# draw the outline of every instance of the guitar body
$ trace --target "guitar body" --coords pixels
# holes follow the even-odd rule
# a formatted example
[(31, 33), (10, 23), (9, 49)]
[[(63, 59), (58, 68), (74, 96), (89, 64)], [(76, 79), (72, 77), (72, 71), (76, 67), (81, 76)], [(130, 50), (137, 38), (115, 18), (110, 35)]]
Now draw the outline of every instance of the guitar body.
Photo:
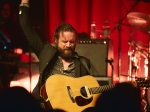
[[(95, 87), (99, 87), (99, 85), (97, 81), (94, 77), (90, 76), (84, 76), (79, 78), (75, 78), (62, 75), (61, 75), (55, 74), (57, 75), (50, 76), (47, 80), (45, 84), (45, 87), (48, 99), (49, 100), (51, 105), (53, 109), (59, 109), (64, 110), (68, 112), (80, 112), (89, 107), (94, 107), (97, 100), (100, 95), (100, 93), (91, 95), (90, 89), (88, 88)], [(85, 90), (88, 92), (86, 94), (85, 91), (83, 91), (83, 96), (81, 93), (82, 89), (81, 89), (82, 87), (86, 87), (82, 90)]]

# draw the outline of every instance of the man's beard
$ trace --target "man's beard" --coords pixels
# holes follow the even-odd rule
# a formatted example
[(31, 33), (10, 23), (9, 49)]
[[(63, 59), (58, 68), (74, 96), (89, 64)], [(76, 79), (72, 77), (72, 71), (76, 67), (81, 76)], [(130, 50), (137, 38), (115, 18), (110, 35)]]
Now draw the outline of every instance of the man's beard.
[(68, 61), (71, 59), (74, 52), (74, 49), (72, 48), (62, 49), (58, 47), (58, 52), (60, 57), (65, 60)]

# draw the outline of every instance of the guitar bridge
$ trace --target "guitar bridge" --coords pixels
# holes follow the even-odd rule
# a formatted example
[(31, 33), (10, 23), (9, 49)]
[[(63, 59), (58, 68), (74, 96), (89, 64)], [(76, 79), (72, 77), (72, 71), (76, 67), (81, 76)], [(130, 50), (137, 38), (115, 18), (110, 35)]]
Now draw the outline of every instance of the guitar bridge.
[(73, 103), (75, 103), (75, 100), (72, 92), (70, 86), (67, 86), (67, 89), (69, 96)]

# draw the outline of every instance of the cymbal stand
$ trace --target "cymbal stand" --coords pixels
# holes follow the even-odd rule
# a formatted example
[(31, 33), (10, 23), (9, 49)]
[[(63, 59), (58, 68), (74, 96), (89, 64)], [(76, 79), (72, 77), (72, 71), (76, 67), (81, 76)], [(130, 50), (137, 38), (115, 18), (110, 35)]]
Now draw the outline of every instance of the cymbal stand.
[(128, 80), (134, 82), (137, 75), (138, 65), (138, 61), (136, 60), (138, 60), (136, 56), (136, 52), (134, 51), (135, 50), (131, 51), (131, 46), (129, 46), (128, 57), (129, 62), (128, 63), (129, 68), (128, 72), (129, 76), (128, 75)]
[[(150, 68), (150, 31), (148, 31), (148, 68)], [(150, 77), (150, 69), (148, 69), (148, 77)]]
[[(132, 56), (134, 53), (132, 50), (131, 45), (129, 45), (128, 52), (128, 65), (129, 69), (128, 67), (128, 73), (129, 75), (128, 80), (131, 81), (132, 73)], [(129, 41), (133, 39), (132, 38), (133, 31), (131, 27), (130, 30)]]
[(32, 51), (30, 47), (29, 50), (29, 75), (30, 87), (30, 94), (31, 92), (31, 85), (32, 81), (31, 83), (32, 79), (32, 64), (31, 53)]
[[(149, 78), (150, 76), (150, 68), (149, 70), (150, 66), (150, 30), (148, 32), (148, 77), (146, 78)], [(146, 100), (147, 104), (146, 105), (146, 109), (147, 111), (145, 112), (150, 112), (150, 106), (148, 100), (148, 98), (146, 98), (147, 102)], [(146, 93), (145, 91), (147, 97), (148, 97), (147, 94), (147, 92), (148, 88), (145, 89)], [(150, 28), (150, 26), (148, 27)]]
[(119, 33), (118, 40), (118, 76), (120, 76), (120, 72), (121, 62), (121, 57), (120, 59), (121, 55), (121, 25), (120, 25), (122, 22), (126, 17), (134, 8), (140, 1), (141, 0), (137, 0), (133, 6), (132, 6), (130, 10), (127, 11), (127, 12), (122, 19), (119, 20), (116, 25), (112, 30), (110, 33), (114, 32), (117, 28)]

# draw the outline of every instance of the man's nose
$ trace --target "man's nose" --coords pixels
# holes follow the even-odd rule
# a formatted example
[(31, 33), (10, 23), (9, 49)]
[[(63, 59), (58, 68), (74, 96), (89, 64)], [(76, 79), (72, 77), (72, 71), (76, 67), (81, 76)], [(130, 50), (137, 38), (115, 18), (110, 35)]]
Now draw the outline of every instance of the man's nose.
[(71, 47), (71, 43), (69, 42), (67, 42), (66, 45), (67, 47)]

